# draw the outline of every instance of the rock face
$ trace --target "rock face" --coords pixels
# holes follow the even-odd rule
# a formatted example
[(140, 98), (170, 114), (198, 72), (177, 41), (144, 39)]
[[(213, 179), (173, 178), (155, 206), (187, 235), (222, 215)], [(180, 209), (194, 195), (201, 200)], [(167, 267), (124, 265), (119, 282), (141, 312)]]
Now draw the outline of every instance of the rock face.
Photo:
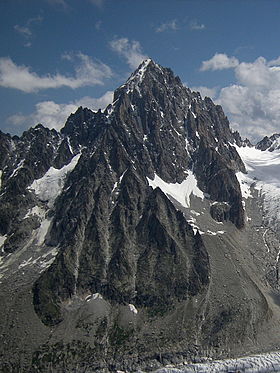
[[(221, 107), (185, 87), (173, 72), (147, 59), (114, 94), (114, 101), (103, 112), (80, 108), (70, 116), (60, 133), (38, 125), (17, 138), (0, 133), (1, 202), (0, 207), (0, 234), (4, 267), (2, 274), (3, 288), (9, 289), (11, 276), (27, 278), (25, 292), (32, 290), (33, 309), (17, 315), (16, 321), (23, 324), (28, 319), (35, 320), (36, 328), (26, 331), (22, 325), (16, 335), (26, 334), (26, 348), (9, 363), (4, 359), (2, 365), (6, 372), (24, 371), (29, 372), (71, 372), (78, 367), (87, 371), (106, 372), (124, 369), (132, 371), (150, 364), (150, 368), (205, 352), (213, 355), (236, 347), (240, 341), (247, 343), (256, 335), (263, 321), (269, 318), (270, 308), (259, 284), (263, 279), (254, 279), (255, 270), (248, 269), (246, 264), (234, 263), (235, 284), (230, 288), (231, 298), (224, 300), (222, 285), (229, 286), (228, 274), (233, 270), (219, 268), (220, 255), (224, 256), (235, 240), (235, 249), (248, 238), (240, 185), (235, 173), (246, 169), (236, 150), (242, 143), (240, 136), (232, 131)], [(218, 238), (218, 234), (224, 235), (221, 224), (231, 232), (228, 238)], [(10, 304), (6, 299), (0, 312), (7, 312)], [(15, 282), (17, 291), (23, 294), (22, 286)], [(3, 348), (1, 353), (4, 357), (8, 350)], [(252, 299), (251, 305), (246, 305), (247, 299)]]
[(256, 148), (263, 151), (267, 150), (272, 151), (280, 149), (280, 134), (275, 134), (269, 137), (265, 136), (256, 146)]

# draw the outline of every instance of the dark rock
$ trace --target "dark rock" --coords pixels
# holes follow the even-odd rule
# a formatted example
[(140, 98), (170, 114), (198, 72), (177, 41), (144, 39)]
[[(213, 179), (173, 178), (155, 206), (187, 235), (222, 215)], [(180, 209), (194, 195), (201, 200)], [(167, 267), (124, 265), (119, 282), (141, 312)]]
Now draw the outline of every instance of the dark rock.
[(263, 151), (267, 150), (271, 151), (275, 150), (280, 149), (280, 141), (279, 143), (280, 134), (273, 134), (273, 135), (269, 137), (267, 136), (264, 137), (261, 141), (256, 144), (256, 148)]

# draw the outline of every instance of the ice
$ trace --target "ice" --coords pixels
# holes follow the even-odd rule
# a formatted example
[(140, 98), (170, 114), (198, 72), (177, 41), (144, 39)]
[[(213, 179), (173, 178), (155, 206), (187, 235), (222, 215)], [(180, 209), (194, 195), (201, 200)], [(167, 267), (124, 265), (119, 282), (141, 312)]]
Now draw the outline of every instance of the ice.
[(256, 373), (261, 373), (280, 372), (280, 352), (275, 352), (271, 353), (258, 355), (235, 359), (231, 359), (210, 361), (202, 363), (193, 363), (187, 364), (186, 362), (182, 365), (178, 367), (172, 366), (165, 367), (152, 372), (153, 373), (199, 373), (224, 373), (233, 372)]
[(54, 202), (57, 197), (62, 191), (67, 174), (72, 171), (75, 167), (79, 159), (81, 154), (79, 153), (74, 157), (69, 164), (65, 166), (60, 169), (58, 169), (51, 167), (43, 177), (34, 181), (28, 189), (34, 190), (35, 193), (41, 201), (47, 201), (50, 208), (53, 206)]
[(192, 171), (188, 171), (188, 175), (186, 179), (181, 183), (168, 183), (162, 180), (159, 176), (155, 174), (154, 180), (147, 178), (149, 185), (154, 189), (158, 187), (168, 196), (166, 197), (171, 197), (181, 204), (184, 207), (190, 207), (190, 197), (192, 194), (198, 197), (203, 199), (204, 195), (202, 191), (198, 188), (196, 179)]

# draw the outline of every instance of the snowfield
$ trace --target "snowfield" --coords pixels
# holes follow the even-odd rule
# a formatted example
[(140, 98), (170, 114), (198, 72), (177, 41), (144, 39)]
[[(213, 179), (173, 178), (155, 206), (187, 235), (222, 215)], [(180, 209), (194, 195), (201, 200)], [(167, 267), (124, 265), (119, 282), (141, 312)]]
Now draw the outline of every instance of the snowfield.
[(271, 152), (267, 150), (263, 151), (250, 147), (235, 147), (246, 167), (247, 174), (237, 173), (237, 176), (240, 183), (242, 194), (245, 199), (252, 197), (251, 191), (251, 187), (258, 191), (260, 197), (262, 197), (264, 201), (264, 207), (266, 222), (272, 229), (279, 223), (280, 219), (280, 150), (275, 150)]
[(190, 197), (192, 194), (202, 199), (204, 198), (204, 193), (199, 189), (197, 185), (197, 181), (193, 173), (189, 169), (187, 178), (181, 183), (168, 183), (164, 181), (156, 174), (153, 180), (147, 178), (149, 185), (154, 189), (158, 187), (165, 193), (168, 198), (170, 196), (178, 202), (184, 207), (190, 207)]
[(69, 164), (65, 166), (60, 169), (58, 169), (51, 167), (42, 178), (35, 180), (28, 189), (34, 190), (35, 193), (41, 201), (48, 201), (48, 207), (50, 208), (53, 206), (54, 202), (57, 197), (62, 191), (67, 174), (73, 170), (78, 162), (81, 155), (81, 152), (74, 157)]

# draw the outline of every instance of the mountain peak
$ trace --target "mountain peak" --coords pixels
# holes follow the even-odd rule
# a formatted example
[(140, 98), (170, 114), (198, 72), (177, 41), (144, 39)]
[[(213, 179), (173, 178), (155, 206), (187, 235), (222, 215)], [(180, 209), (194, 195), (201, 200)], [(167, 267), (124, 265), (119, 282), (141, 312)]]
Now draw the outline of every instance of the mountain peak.
[(263, 151), (267, 150), (272, 151), (280, 149), (280, 134), (273, 134), (273, 135), (269, 137), (267, 136), (264, 137), (261, 141), (256, 144), (256, 148)]
[(159, 67), (152, 59), (148, 58), (148, 59), (143, 60), (141, 64), (139, 66), (131, 75), (128, 79), (126, 83), (130, 85), (132, 83), (141, 84), (148, 70), (150, 70), (150, 68)]

